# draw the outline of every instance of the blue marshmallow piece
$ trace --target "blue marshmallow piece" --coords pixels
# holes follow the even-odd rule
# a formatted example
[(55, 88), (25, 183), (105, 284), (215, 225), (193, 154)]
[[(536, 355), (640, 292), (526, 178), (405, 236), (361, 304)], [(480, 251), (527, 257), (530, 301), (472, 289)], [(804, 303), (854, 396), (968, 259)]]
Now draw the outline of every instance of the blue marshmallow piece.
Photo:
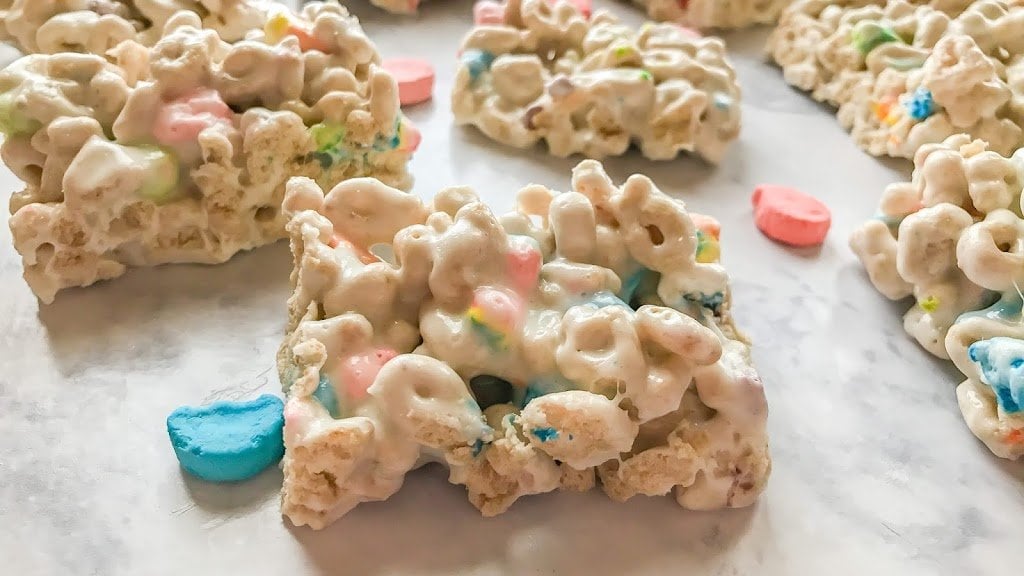
[(632, 301), (641, 284), (647, 276), (650, 270), (646, 268), (640, 268), (627, 277), (623, 282), (620, 292), (620, 297), (622, 301), (628, 303)]
[(602, 308), (610, 306), (619, 306), (629, 308), (628, 304), (617, 296), (608, 291), (601, 291), (593, 294), (589, 300), (583, 304), (595, 305), (598, 308)]
[(724, 292), (716, 292), (710, 295), (702, 293), (693, 294), (693, 293), (684, 295), (684, 302), (691, 302), (716, 312), (724, 303)]
[(543, 443), (549, 441), (558, 439), (559, 435), (558, 431), (551, 427), (539, 427), (530, 431), (530, 433)]
[(322, 373), (319, 380), (318, 385), (313, 394), (313, 396), (329, 413), (332, 417), (336, 419), (340, 417), (339, 401), (333, 384), (327, 375)]
[(905, 106), (910, 117), (916, 120), (923, 120), (931, 116), (935, 111), (935, 106), (932, 94), (927, 88), (920, 86), (914, 92), (906, 103)]
[(982, 381), (993, 389), (1000, 407), (1004, 412), (1012, 414), (1024, 411), (1024, 340), (1005, 337), (997, 337), (976, 342), (968, 348), (968, 357), (980, 367), (982, 375)]
[(495, 59), (495, 55), (487, 51), (475, 49), (465, 50), (461, 57), (461, 61), (467, 68), (472, 82), (476, 82), (483, 72), (490, 70), (492, 64)]
[(250, 478), (279, 461), (284, 455), (283, 429), (284, 423), (282, 399), (268, 394), (250, 401), (236, 402), (220, 402), (198, 407), (179, 407), (167, 417), (167, 429), (173, 448), (182, 468), (196, 477), (212, 482), (233, 482)]
[(515, 403), (521, 409), (526, 407), (532, 400), (551, 393), (576, 389), (576, 386), (569, 380), (559, 374), (537, 377), (529, 382), (525, 389), (517, 390), (516, 399)]

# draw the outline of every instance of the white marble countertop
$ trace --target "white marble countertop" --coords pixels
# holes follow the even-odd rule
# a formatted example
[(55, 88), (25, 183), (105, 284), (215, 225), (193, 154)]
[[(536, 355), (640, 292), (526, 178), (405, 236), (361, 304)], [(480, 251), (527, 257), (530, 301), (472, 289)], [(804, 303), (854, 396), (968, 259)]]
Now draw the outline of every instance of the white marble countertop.
[[(667, 498), (639, 498), (616, 505), (598, 492), (527, 497), (500, 518), (482, 519), (438, 466), (412, 473), (400, 493), (385, 503), (365, 504), (321, 533), (291, 527), (278, 513), (279, 470), (273, 469), (238, 487), (211, 486), (182, 475), (166, 437), (165, 417), (179, 405), (280, 391), (273, 360), (283, 329), (291, 257), (283, 242), (214, 267), (175, 266), (133, 271), (120, 280), (62, 293), (53, 305), (40, 307), (24, 283), (6, 225), (0, 231), (0, 573), (15, 575), (345, 574), (358, 576), (582, 574), (617, 575), (992, 575), (1020, 573), (1024, 555), (1024, 465), (995, 459), (966, 429), (955, 403), (956, 370), (930, 357), (901, 332), (902, 305), (890, 304), (872, 290), (845, 241), (854, 226), (871, 215), (883, 186), (908, 174), (909, 164), (874, 160), (857, 149), (826, 110), (784, 84), (779, 71), (760, 59), (765, 29), (726, 35), (743, 87), (744, 132), (717, 170), (689, 158), (659, 164), (634, 154), (605, 163), (616, 181), (641, 171), (697, 209), (722, 221), (724, 260), (733, 279), (735, 316), (755, 342), (754, 354), (768, 391), (774, 472), (763, 498), (751, 509), (706, 513), (687, 512)], [(448, 102), (457, 45), (470, 21), (469, 1), (428, 2), (419, 19), (392, 17), (360, 2), (354, 9), (386, 56), (413, 55), (430, 58), (439, 68), (435, 102), (408, 110), (425, 135), (412, 166), (420, 195), (455, 183), (473, 185), (496, 209), (507, 210), (518, 187), (533, 181), (564, 189), (575, 161), (496, 146), (472, 130), (452, 128)], [(749, 197), (756, 183), (795, 185), (824, 199), (834, 211), (833, 230), (821, 250), (794, 251), (769, 242), (753, 226)], [(599, 2), (637, 23), (641, 13), (630, 5)], [(18, 183), (4, 170), (0, 187), (12, 191)]]

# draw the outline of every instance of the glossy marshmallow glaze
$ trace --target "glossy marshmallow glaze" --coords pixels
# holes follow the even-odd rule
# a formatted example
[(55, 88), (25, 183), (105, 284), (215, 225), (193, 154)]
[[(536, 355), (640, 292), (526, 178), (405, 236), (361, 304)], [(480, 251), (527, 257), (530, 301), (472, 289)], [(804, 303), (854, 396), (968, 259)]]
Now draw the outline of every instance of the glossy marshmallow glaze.
[(660, 192), (648, 178), (636, 174), (617, 188), (595, 160), (585, 160), (573, 170), (572, 191), (557, 193), (535, 184), (518, 192), (516, 212), (498, 218), (465, 186), (440, 190), (430, 205), (371, 179), (348, 180), (325, 195), (311, 180), (290, 180), (285, 205), (295, 264), (287, 333), (277, 363), (286, 390), (283, 512), (295, 523), (321, 528), (362, 502), (386, 499), (400, 488), (405, 473), (430, 460), (447, 465), (452, 483), (465, 485), (471, 502), (487, 516), (503, 512), (520, 496), (564, 489), (587, 490), (599, 481), (614, 500), (673, 492), (680, 506), (697, 510), (751, 505), (764, 486), (770, 470), (766, 433), (767, 406), (761, 382), (750, 362), (747, 343), (730, 320), (727, 274), (717, 260), (717, 227), (710, 217), (689, 217), (683, 203)]
[(939, 144), (924, 145), (917, 151), (912, 182), (893, 183), (884, 191), (877, 216), (863, 224), (850, 238), (851, 247), (863, 263), (874, 286), (893, 301), (913, 295), (915, 303), (904, 316), (904, 328), (927, 350), (938, 357), (951, 359), (968, 378), (957, 389), (961, 410), (971, 430), (998, 456), (1014, 459), (1024, 454), (1024, 414), (998, 406), (992, 379), (983, 377), (980, 367), (979, 348), (972, 354), (971, 345), (997, 337), (1024, 338), (1020, 288), (1024, 285), (1024, 220), (1019, 216), (1024, 185), (1024, 149), (1007, 158), (987, 149), (986, 143), (958, 134)]
[(219, 263), (235, 253), (283, 238), (286, 219), (279, 209), (288, 176), (307, 175), (328, 186), (346, 178), (371, 175), (393, 186), (407, 187), (412, 183), (405, 166), (419, 141), (418, 131), (400, 114), (394, 78), (378, 67), (379, 55), (354, 18), (336, 4), (312, 2), (297, 17), (280, 9), (267, 17), (264, 29), (251, 31), (246, 40), (227, 44), (212, 30), (202, 28), (198, 14), (182, 11), (169, 19), (162, 37), (150, 48), (128, 39), (104, 56), (68, 53), (28, 55), (0, 72), (0, 125), (7, 135), (2, 148), (3, 160), (27, 187), (11, 197), (11, 228), (15, 247), (24, 259), (26, 280), (42, 301), (51, 301), (58, 290), (119, 276), (127, 267), (177, 262)]
[(724, 42), (714, 38), (700, 38), (674, 24), (647, 24), (637, 31), (620, 23), (613, 14), (599, 9), (588, 20), (569, 1), (509, 0), (499, 23), (475, 26), (463, 40), (451, 103), (456, 123), (476, 126), (488, 137), (511, 146), (527, 149), (543, 139), (552, 155), (563, 157), (579, 152), (592, 159), (624, 154), (633, 142), (648, 159), (670, 160), (683, 151), (693, 152), (714, 163), (720, 160), (728, 145), (738, 136), (740, 125), (740, 92), (733, 69), (726, 59)]
[(787, 9), (769, 38), (768, 50), (790, 84), (810, 92), (813, 98), (837, 107), (840, 124), (850, 131), (857, 145), (871, 154), (912, 159), (921, 145), (940, 142), (960, 132), (986, 140), (992, 150), (1007, 156), (1024, 143), (1024, 117), (1020, 115), (1024, 99), (1024, 5), (1000, 0), (934, 0), (930, 1), (798, 0)]

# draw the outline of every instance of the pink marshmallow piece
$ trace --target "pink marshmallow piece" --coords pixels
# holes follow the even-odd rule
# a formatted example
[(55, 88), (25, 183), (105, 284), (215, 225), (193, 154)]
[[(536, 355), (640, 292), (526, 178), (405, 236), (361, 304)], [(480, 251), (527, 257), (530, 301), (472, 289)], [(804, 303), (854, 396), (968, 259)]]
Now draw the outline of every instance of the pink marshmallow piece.
[(475, 290), (472, 306), (479, 310), (486, 324), (503, 332), (510, 332), (516, 329), (526, 313), (522, 299), (518, 295), (503, 289), (484, 286)]
[(495, 24), (503, 24), (505, 16), (505, 7), (502, 3), (491, 0), (480, 0), (474, 4), (473, 9), (474, 23), (478, 25)]
[(380, 259), (367, 250), (356, 246), (340, 235), (335, 233), (332, 237), (328, 244), (332, 248), (337, 248), (340, 246), (352, 252), (359, 260), (362, 264), (370, 264), (380, 262)]
[(752, 197), (752, 202), (755, 212), (755, 223), (759, 230), (770, 238), (788, 245), (802, 247), (819, 245), (823, 243), (831, 224), (831, 214), (827, 206), (819, 200), (794, 188), (767, 184), (757, 186)]
[(202, 130), (219, 123), (231, 125), (235, 114), (224, 102), (216, 90), (206, 88), (202, 88), (165, 104), (159, 110), (153, 126), (153, 136), (159, 143), (170, 146), (195, 141)]
[(380, 348), (371, 352), (352, 356), (346, 359), (339, 368), (339, 375), (350, 397), (354, 399), (364, 398), (367, 394), (367, 390), (373, 383), (382, 367), (389, 361), (397, 356), (397, 352), (388, 348)]
[(681, 29), (685, 34), (693, 38), (702, 38), (703, 36), (698, 30), (688, 27), (681, 25), (676, 26)]
[(534, 246), (525, 243), (518, 245), (513, 245), (506, 255), (506, 264), (508, 277), (515, 290), (520, 293), (527, 293), (536, 285), (542, 260), (540, 252)]
[(416, 58), (390, 58), (382, 61), (382, 67), (394, 77), (398, 85), (400, 104), (404, 106), (421, 103), (431, 99), (434, 85), (435, 75), (434, 69), (431, 63), (425, 60)]
[(297, 400), (293, 399), (286, 402), (283, 413), (285, 424), (285, 434), (298, 435), (304, 434), (308, 423), (312, 417), (307, 407)]
[(300, 50), (304, 52), (315, 50), (322, 52), (326, 54), (331, 52), (329, 45), (314, 36), (311, 30), (299, 25), (293, 24), (288, 28), (288, 34), (295, 36), (299, 42)]

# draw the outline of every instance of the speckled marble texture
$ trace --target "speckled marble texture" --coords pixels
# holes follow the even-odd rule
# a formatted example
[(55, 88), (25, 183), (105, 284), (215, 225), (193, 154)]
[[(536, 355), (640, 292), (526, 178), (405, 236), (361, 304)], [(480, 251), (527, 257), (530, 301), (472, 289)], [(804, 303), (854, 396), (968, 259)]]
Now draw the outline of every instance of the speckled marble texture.
[[(696, 209), (721, 219), (724, 261), (734, 279), (736, 316), (755, 341), (754, 355), (768, 389), (774, 474), (761, 501), (750, 509), (712, 513), (686, 512), (666, 498), (637, 498), (622, 506), (597, 493), (527, 497), (498, 519), (482, 519), (438, 467), (413, 472), (401, 492), (388, 502), (363, 505), (324, 532), (291, 528), (278, 514), (279, 471), (274, 469), (239, 487), (213, 486), (182, 476), (166, 436), (163, 419), (177, 406), (279, 391), (273, 360), (284, 326), (290, 259), (286, 243), (243, 255), (220, 267), (172, 266), (131, 272), (121, 280), (62, 293), (53, 305), (40, 308), (24, 283), (6, 225), (0, 231), (0, 573), (15, 575), (341, 574), (358, 576), (556, 575), (998, 575), (1019, 573), (1024, 559), (1024, 465), (992, 457), (961, 421), (954, 394), (957, 373), (920, 350), (901, 330), (903, 306), (889, 304), (873, 291), (845, 242), (851, 229), (871, 214), (884, 184), (908, 174), (909, 163), (881, 163), (859, 152), (827, 111), (785, 85), (779, 72), (760, 58), (765, 29), (726, 36), (744, 88), (744, 133), (717, 170), (691, 158), (656, 164), (634, 154), (605, 164), (616, 181), (641, 171)], [(574, 162), (494, 145), (473, 130), (452, 128), (448, 102), (457, 45), (470, 20), (470, 1), (428, 1), (419, 19), (391, 17), (361, 2), (353, 7), (386, 56), (428, 56), (439, 69), (435, 102), (408, 110), (425, 137), (412, 166), (420, 195), (450, 184), (470, 184), (500, 210), (510, 209), (514, 190), (531, 181), (564, 189)], [(766, 182), (797, 186), (826, 200), (834, 211), (833, 230), (821, 250), (794, 251), (763, 238), (753, 226), (749, 198), (755, 184)], [(641, 13), (630, 5), (599, 2), (638, 23)], [(0, 187), (11, 191), (18, 183), (4, 170)]]

